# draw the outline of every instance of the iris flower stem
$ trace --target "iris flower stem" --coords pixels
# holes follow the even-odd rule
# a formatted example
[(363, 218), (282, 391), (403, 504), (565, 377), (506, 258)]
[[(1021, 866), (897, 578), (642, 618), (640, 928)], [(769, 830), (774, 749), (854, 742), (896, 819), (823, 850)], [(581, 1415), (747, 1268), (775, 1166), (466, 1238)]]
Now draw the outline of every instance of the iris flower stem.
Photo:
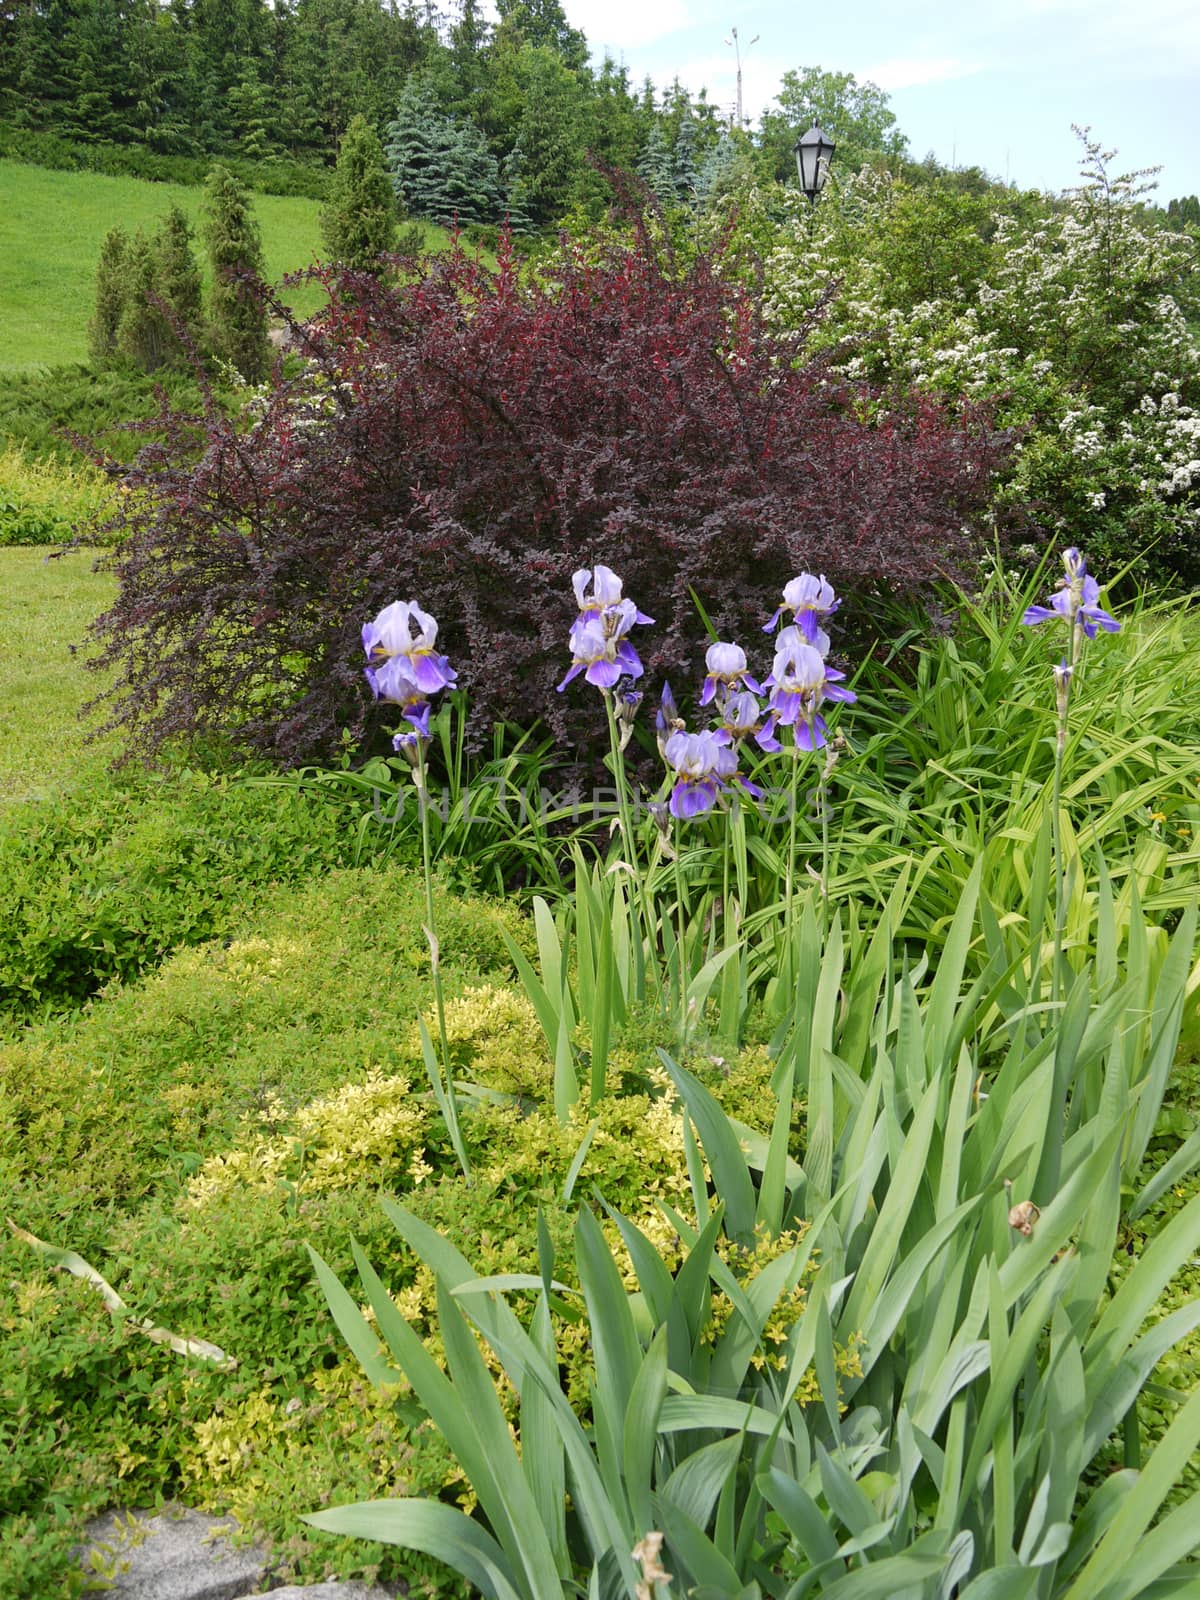
[(1065, 715), (1059, 719), (1053, 780), (1052, 815), (1052, 839), (1055, 862), (1055, 916), (1051, 984), (1051, 1001), (1057, 1003), (1060, 993), (1060, 966), (1065, 927), (1066, 901), (1062, 852), (1061, 804), (1062, 773), (1064, 761)]
[(785, 871), (785, 919), (787, 958), (791, 964), (794, 954), (794, 881), (799, 793), (799, 747), (796, 741), (795, 726), (791, 730), (791, 741), (790, 750), (792, 761), (791, 768), (788, 847)]
[(828, 927), (829, 881), (829, 817), (828, 794), (828, 766), (821, 779), (818, 789), (818, 803), (820, 807), (821, 839), (822, 858), (821, 863), (821, 930), (823, 942)]
[(678, 1011), (678, 1036), (681, 1049), (686, 1046), (688, 1033), (687, 1018), (687, 989), (685, 979), (684, 941), (685, 929), (683, 882), (681, 859), (681, 826), (676, 818), (674, 830), (674, 868), (676, 899), (676, 968)]
[(640, 1000), (646, 996), (646, 954), (648, 945), (652, 962), (654, 949), (654, 930), (650, 915), (645, 882), (639, 866), (634, 833), (629, 788), (612, 694), (604, 689), (603, 696), (608, 722), (621, 835), (623, 839), (626, 862), (633, 876), (638, 912), (637, 920), (642, 925), (634, 941), (635, 981), (636, 996)]
[(427, 936), (430, 944), (432, 972), (446, 1106), (450, 1123), (449, 1133), (465, 1177), (471, 1180), (471, 1172), (462, 1141), (458, 1122), (457, 1105), (453, 1084), (445, 1012), (444, 991), (440, 968), (440, 951), (436, 933), (432, 870), (432, 855), (426, 761), (423, 745), (418, 740), (414, 773), (421, 823), (422, 853)]
[(1052, 1002), (1058, 1002), (1061, 992), (1061, 970), (1067, 910), (1067, 879), (1063, 848), (1062, 811), (1062, 787), (1068, 731), (1070, 694), (1074, 681), (1074, 673), (1079, 660), (1082, 631), (1073, 621), (1068, 662), (1070, 674), (1058, 707), (1052, 801), (1052, 840), (1055, 868), (1055, 914), (1051, 995)]

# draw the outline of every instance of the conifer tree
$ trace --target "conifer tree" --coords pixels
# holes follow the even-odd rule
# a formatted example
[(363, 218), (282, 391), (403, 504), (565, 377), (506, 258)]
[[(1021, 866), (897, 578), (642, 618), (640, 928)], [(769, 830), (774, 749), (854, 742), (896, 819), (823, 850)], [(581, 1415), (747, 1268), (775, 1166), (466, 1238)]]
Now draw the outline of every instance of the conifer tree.
[(100, 361), (111, 359), (117, 352), (117, 337), (127, 295), (126, 260), (130, 241), (122, 228), (113, 226), (104, 237), (97, 266), (95, 308), (89, 327), (89, 347), (93, 359)]
[(518, 235), (529, 234), (535, 232), (535, 225), (530, 214), (530, 200), (524, 151), (519, 137), (503, 166), (506, 218), (507, 224), (512, 233)]
[(386, 157), (397, 196), (410, 213), (446, 223), (456, 220), (461, 224), (496, 222), (504, 212), (498, 166), (478, 128), (472, 123), (459, 121), (440, 110), (433, 86), (414, 77), (406, 86), (399, 99), (396, 119), (389, 125)]
[(223, 166), (212, 167), (205, 184), (205, 238), (213, 279), (208, 318), (210, 343), (213, 355), (232, 364), (248, 382), (257, 382), (265, 375), (268, 364), (267, 320), (265, 307), (239, 275), (249, 273), (261, 279), (264, 269), (260, 231), (252, 211), (249, 193), (239, 180)]
[(646, 144), (637, 163), (637, 171), (660, 200), (668, 202), (675, 198), (675, 181), (673, 157), (660, 122), (656, 121), (651, 128)]
[(321, 219), (323, 238), (332, 257), (346, 266), (363, 272), (377, 269), (380, 257), (395, 248), (397, 209), (395, 193), (386, 168), (379, 138), (362, 115), (354, 116), (339, 149), (338, 159)]
[(574, 197), (576, 178), (581, 163), (579, 97), (579, 82), (549, 47), (526, 47), (517, 60), (517, 76), (525, 100), (518, 131), (523, 160), (524, 201), (533, 220), (540, 225), (553, 224), (568, 210)]
[(243, 160), (260, 161), (272, 155), (271, 142), (268, 131), (268, 96), (253, 62), (243, 72), (237, 83), (228, 91), (227, 104), (232, 123), (232, 147)]
[(709, 153), (700, 169), (696, 189), (698, 201), (704, 206), (713, 207), (728, 197), (739, 198), (754, 184), (755, 176), (752, 148), (745, 136), (732, 134), (727, 130), (723, 130), (716, 144)]
[(167, 362), (174, 340), (170, 325), (162, 310), (160, 255), (156, 240), (149, 239), (140, 228), (128, 246), (123, 259), (126, 290), (116, 341), (118, 353), (128, 362), (146, 372), (155, 372)]
[(675, 194), (678, 199), (690, 204), (695, 202), (699, 178), (696, 155), (697, 147), (697, 123), (689, 109), (681, 119), (673, 153), (673, 173)]
[[(155, 239), (158, 274), (158, 292), (189, 339), (195, 343), (200, 339), (203, 321), (201, 275), (192, 245), (192, 229), (184, 212), (176, 205), (169, 210)], [(169, 359), (180, 361), (185, 353), (173, 328)]]

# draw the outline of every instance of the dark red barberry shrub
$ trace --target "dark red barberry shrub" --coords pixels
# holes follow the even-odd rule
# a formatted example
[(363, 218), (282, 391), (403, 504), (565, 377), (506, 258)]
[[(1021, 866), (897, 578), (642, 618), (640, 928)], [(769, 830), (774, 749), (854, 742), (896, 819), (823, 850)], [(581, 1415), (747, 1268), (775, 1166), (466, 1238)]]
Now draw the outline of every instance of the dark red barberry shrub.
[(877, 590), (914, 595), (975, 554), (968, 519), (983, 503), (1002, 444), (978, 411), (949, 413), (924, 396), (889, 402), (830, 376), (824, 364), (764, 329), (756, 294), (723, 278), (716, 252), (678, 270), (642, 236), (595, 259), (569, 253), (531, 282), (504, 252), (494, 273), (456, 249), (398, 288), (364, 275), (326, 276), (330, 308), (301, 338), (301, 370), (272, 377), (251, 420), (178, 418), (132, 473), (115, 564), (120, 594), (97, 624), (101, 663), (118, 668), (109, 716), (143, 752), (175, 734), (215, 733), (288, 765), (330, 756), (344, 730), (383, 724), (363, 681), (359, 627), (392, 599), (416, 599), (441, 622), (440, 640), (469, 692), (475, 743), (488, 741), (493, 722), (546, 723), (563, 741), (589, 740), (597, 728), (598, 696), (582, 687), (555, 695), (567, 665), (573, 569), (603, 561), (657, 623), (638, 641), (652, 692), (666, 675), (682, 686), (700, 673), (705, 640), (697, 599), (720, 634), (752, 651), (788, 577), (807, 567), (866, 604)]

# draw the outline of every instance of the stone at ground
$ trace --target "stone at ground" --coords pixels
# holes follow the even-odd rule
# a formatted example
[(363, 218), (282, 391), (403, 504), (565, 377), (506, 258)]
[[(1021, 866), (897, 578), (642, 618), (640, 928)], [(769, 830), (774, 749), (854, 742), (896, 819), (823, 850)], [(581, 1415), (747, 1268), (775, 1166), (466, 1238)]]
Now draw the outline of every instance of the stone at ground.
[(231, 1518), (216, 1518), (169, 1504), (158, 1513), (111, 1513), (89, 1524), (87, 1542), (81, 1553), (81, 1565), (111, 1582), (107, 1593), (122, 1600), (240, 1600), (243, 1595), (262, 1587), (269, 1566), (265, 1551), (253, 1546), (232, 1546), (228, 1536), (237, 1529)]
[[(170, 1504), (157, 1513), (110, 1513), (88, 1524), (86, 1544), (79, 1551), (80, 1564), (103, 1584), (104, 1592), (118, 1600), (250, 1600), (266, 1591), (271, 1565), (266, 1552), (256, 1545), (232, 1545), (230, 1538), (237, 1525), (232, 1519), (214, 1517)], [(358, 1582), (326, 1582), (311, 1586), (271, 1589), (274, 1600), (389, 1600), (386, 1590)]]
[[(388, 1592), (374, 1585), (368, 1585), (355, 1580), (332, 1580), (309, 1586), (289, 1586), (271, 1590), (266, 1600), (390, 1600)], [(239, 1600), (264, 1600), (264, 1598), (247, 1595)]]

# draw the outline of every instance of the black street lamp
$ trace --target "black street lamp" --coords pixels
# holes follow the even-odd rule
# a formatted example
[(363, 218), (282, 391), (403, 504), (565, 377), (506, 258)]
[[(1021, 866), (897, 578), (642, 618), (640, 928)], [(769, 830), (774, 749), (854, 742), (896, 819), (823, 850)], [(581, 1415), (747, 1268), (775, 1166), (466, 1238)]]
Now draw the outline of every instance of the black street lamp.
[(813, 126), (797, 140), (794, 148), (797, 162), (800, 187), (811, 203), (815, 203), (828, 178), (830, 164), (836, 145), (815, 122)]

